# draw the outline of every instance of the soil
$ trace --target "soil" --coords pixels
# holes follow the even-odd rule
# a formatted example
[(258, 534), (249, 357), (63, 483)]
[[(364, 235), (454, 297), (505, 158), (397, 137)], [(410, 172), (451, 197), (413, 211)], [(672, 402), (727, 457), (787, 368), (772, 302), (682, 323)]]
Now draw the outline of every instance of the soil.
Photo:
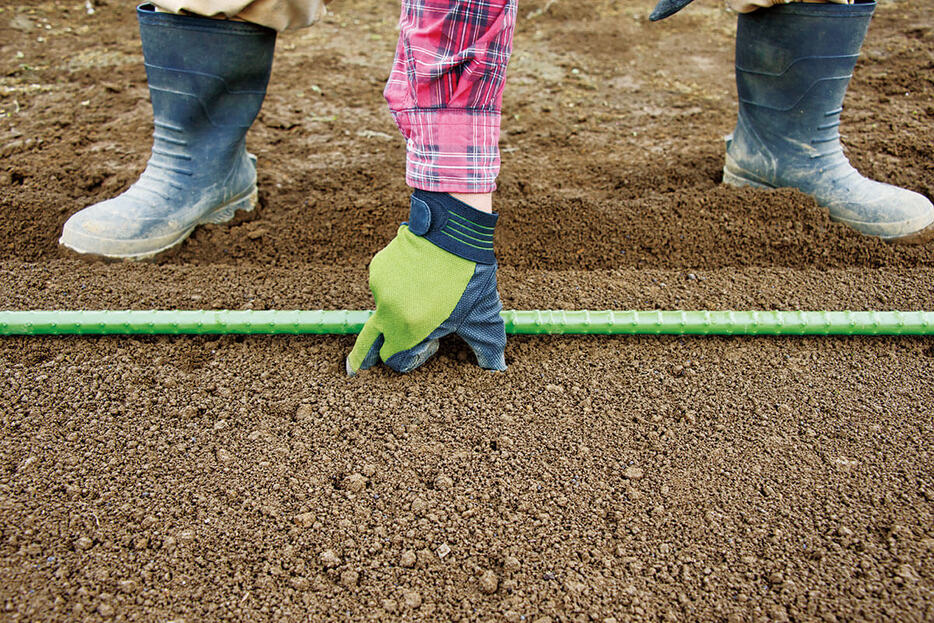
[[(0, 345), (0, 621), (416, 620), (421, 621), (934, 621), (934, 342), (929, 338), (510, 338), (504, 375), (478, 370), (460, 341), (446, 341), (434, 361), (405, 377), (382, 368), (348, 380), (341, 365), (351, 337), (4, 338)], [(658, 25), (646, 21), (652, 2), (534, 0), (523, 3), (504, 106), (498, 247), (501, 297), (508, 308), (934, 309), (934, 246), (894, 246), (851, 233), (799, 192), (739, 190), (720, 185), (724, 136), (736, 115), (731, 52), (734, 16), (703, 2)], [(260, 161), (261, 207), (226, 226), (201, 227), (177, 252), (148, 263), (94, 263), (63, 254), (56, 246), (62, 223), (81, 207), (114, 195), (135, 179), (148, 157), (151, 117), (132, 6), (114, 1), (72, 2), (4, 0), (0, 21), (0, 308), (306, 308), (369, 308), (365, 266), (405, 217), (404, 150), (380, 95), (395, 45), (396, 0), (337, 0), (324, 23), (280, 38), (269, 95), (249, 140)], [(848, 95), (842, 126), (849, 157), (865, 174), (932, 196), (934, 186), (934, 4), (881, 1)]]

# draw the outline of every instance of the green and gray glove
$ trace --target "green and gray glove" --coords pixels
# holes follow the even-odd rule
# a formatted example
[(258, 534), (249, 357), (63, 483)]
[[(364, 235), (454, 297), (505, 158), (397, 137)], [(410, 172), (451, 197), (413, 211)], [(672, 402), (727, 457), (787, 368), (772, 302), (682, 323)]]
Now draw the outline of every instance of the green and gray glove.
[(380, 360), (397, 372), (408, 372), (421, 365), (437, 351), (439, 338), (456, 332), (473, 350), (481, 367), (493, 370), (506, 370), (504, 354), (506, 339), (496, 281), (497, 264), (493, 250), (493, 236), (497, 215), (479, 211), (447, 194), (416, 190), (411, 197), (409, 221), (401, 225), (396, 237), (371, 260), (369, 282), (376, 304), (376, 311), (366, 323), (346, 361), (347, 374), (353, 375), (374, 365)]

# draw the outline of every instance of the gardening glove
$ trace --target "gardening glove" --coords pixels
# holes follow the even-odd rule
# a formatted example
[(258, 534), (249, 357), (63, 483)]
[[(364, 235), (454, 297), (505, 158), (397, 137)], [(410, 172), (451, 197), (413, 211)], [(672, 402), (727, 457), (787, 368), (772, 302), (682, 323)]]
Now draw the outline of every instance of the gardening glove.
[(369, 282), (376, 304), (376, 311), (365, 324), (346, 362), (347, 373), (351, 376), (376, 364), (380, 359), (397, 372), (408, 372), (421, 365), (437, 351), (439, 338), (454, 333), (460, 335), (472, 349), (481, 368), (495, 370), (506, 370), (504, 352), (506, 341), (504, 322), (500, 315), (502, 307), (497, 290), (493, 235), (497, 215), (481, 212), (447, 194), (416, 190), (411, 197), (409, 221), (400, 226), (396, 237), (372, 259), (369, 269)]

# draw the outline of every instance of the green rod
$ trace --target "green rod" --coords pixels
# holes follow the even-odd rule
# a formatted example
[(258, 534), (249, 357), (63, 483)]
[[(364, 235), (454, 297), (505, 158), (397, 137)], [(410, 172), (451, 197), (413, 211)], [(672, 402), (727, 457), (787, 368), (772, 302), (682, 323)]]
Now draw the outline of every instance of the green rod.
[[(702, 335), (934, 335), (934, 311), (668, 311), (508, 310), (502, 312), (507, 332), (511, 334)], [(245, 311), (0, 311), (0, 335), (269, 334), (357, 334), (372, 312), (367, 310)]]

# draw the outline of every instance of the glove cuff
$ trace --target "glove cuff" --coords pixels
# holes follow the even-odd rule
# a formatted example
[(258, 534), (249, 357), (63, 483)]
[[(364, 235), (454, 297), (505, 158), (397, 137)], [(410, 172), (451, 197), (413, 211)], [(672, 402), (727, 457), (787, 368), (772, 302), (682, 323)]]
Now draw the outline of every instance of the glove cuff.
[(496, 264), (493, 248), (493, 234), (498, 215), (480, 211), (444, 193), (415, 190), (411, 196), (409, 221), (405, 223), (411, 232), (428, 240), (440, 248), (460, 257), (481, 264)]

